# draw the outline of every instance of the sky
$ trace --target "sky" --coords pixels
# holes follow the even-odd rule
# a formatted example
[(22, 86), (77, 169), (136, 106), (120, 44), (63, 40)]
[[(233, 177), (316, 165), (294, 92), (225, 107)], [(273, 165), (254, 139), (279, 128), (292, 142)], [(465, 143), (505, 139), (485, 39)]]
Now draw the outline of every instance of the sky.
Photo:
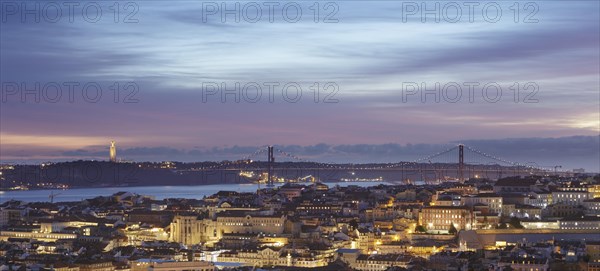
[(115, 139), (122, 159), (140, 161), (199, 161), (241, 158), (263, 145), (276, 145), (311, 161), (344, 162), (391, 162), (417, 159), (461, 143), (508, 160), (600, 171), (600, 5), (598, 1), (578, 1), (508, 2), (380, 1), (348, 1), (244, 2), (170, 1), (94, 2), (69, 2), (1, 1), (0, 26), (0, 76), (2, 95), (0, 111), (0, 162), (26, 163), (80, 159), (107, 159), (109, 142)]

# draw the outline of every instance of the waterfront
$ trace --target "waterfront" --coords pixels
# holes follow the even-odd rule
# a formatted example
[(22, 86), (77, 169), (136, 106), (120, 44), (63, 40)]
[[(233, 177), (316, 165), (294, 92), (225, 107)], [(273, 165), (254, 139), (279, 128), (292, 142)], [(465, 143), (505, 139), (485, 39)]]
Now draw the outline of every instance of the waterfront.
[[(0, 203), (10, 200), (19, 200), (29, 202), (34, 202), (38, 201), (45, 202), (49, 201), (49, 196), (52, 192), (55, 196), (55, 202), (78, 201), (99, 196), (108, 196), (121, 191), (133, 192), (139, 194), (153, 196), (157, 199), (172, 198), (180, 198), (201, 199), (202, 197), (211, 195), (220, 191), (255, 192), (258, 187), (256, 184), (215, 184), (213, 185), (175, 186), (149, 186), (127, 187), (82, 188), (62, 190), (58, 189), (36, 190), (26, 190), (0, 191)], [(390, 184), (383, 182), (339, 182), (335, 183), (325, 183), (331, 187), (338, 185), (342, 186), (355, 185), (366, 187), (367, 186), (375, 186), (381, 184)], [(264, 188), (264, 184), (260, 187)]]

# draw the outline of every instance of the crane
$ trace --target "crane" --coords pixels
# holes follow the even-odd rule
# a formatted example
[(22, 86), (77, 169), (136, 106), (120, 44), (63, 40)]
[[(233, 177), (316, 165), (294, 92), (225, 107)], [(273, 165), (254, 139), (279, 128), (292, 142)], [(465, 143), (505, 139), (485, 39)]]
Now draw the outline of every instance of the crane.
[[(421, 180), (426, 184), (428, 185), (435, 184), (435, 180), (433, 181), (430, 180), (425, 176), (428, 175), (424, 173), (422, 168), (423, 167), (419, 166), (419, 172), (421, 176)], [(434, 169), (434, 175), (438, 175), (437, 174)]]
[(437, 169), (433, 164), (431, 160), (428, 160), (429, 163), (432, 167), (434, 172), (435, 180), (437, 183), (441, 183), (441, 179), (440, 177)]
[(557, 174), (557, 170), (558, 168), (562, 168), (562, 166), (560, 165), (555, 165), (554, 168), (554, 172), (556, 176)]
[(304, 182), (308, 179), (312, 180), (310, 182), (314, 183), (315, 181), (315, 177), (311, 175), (307, 175), (309, 176), (300, 177), (298, 178), (298, 182)]
[(59, 195), (61, 195), (61, 193), (54, 193), (54, 191), (51, 191), (50, 195), (49, 196), (50, 202), (53, 203), (55, 197)]

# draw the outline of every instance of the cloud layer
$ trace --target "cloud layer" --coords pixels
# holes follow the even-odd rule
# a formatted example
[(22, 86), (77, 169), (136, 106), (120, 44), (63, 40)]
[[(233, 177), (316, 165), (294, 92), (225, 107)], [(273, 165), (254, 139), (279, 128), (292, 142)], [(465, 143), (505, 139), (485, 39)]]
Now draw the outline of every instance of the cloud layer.
[[(121, 8), (117, 24), (107, 5), (100, 21), (90, 24), (78, 12), (72, 24), (65, 18), (58, 23), (36, 22), (3, 12), (0, 64), (3, 98), (0, 114), (0, 161), (36, 161), (42, 159), (70, 159), (74, 157), (101, 157), (108, 140), (116, 140), (123, 148), (122, 153), (134, 159), (167, 160), (225, 159), (233, 146), (256, 146), (278, 144), (319, 159), (359, 161), (393, 161), (417, 146), (424, 146), (414, 154), (435, 152), (441, 146), (468, 139), (482, 140), (473, 143), (519, 161), (537, 158), (521, 156), (536, 153), (547, 159), (546, 149), (558, 149), (575, 135), (589, 136), (571, 149), (560, 152), (573, 155), (557, 160), (574, 167), (578, 162), (596, 170), (600, 158), (585, 151), (599, 149), (597, 136), (600, 131), (600, 18), (598, 1), (536, 2), (537, 12), (522, 5), (518, 19), (511, 10), (509, 2), (499, 2), (503, 15), (496, 23), (487, 22), (481, 11), (488, 2), (481, 2), (471, 23), (464, 8), (458, 23), (434, 22), (434, 18), (403, 14), (402, 2), (378, 1), (372, 2), (334, 2), (334, 7), (318, 6), (317, 24), (309, 2), (298, 2), (304, 16), (295, 24), (278, 15), (271, 24), (264, 13), (261, 21), (254, 23), (242, 20), (238, 24), (230, 14), (222, 24), (220, 14), (204, 16), (202, 2), (184, 1), (175, 2), (135, 1), (137, 23), (122, 23), (133, 9)], [(227, 90), (254, 82), (262, 86), (262, 94), (256, 103), (231, 95), (208, 95), (202, 84), (225, 83)], [(456, 103), (441, 95), (408, 95), (403, 86), (406, 82), (424, 83), (428, 90), (456, 83), (462, 87), (462, 95)], [(62, 86), (62, 95), (57, 103), (50, 102), (53, 92), (45, 93), (41, 90), (53, 82)], [(497, 101), (484, 93), (483, 86), (495, 82), (503, 88)], [(292, 103), (295, 88), (285, 94), (281, 90), (289, 82), (297, 82), (303, 90), (298, 102)], [(102, 94), (97, 101), (90, 102), (95, 95), (82, 89), (91, 82), (101, 85)], [(23, 94), (24, 89), (34, 89), (40, 84), (39, 103), (33, 94)], [(67, 82), (76, 82), (71, 102), (65, 86)], [(256, 147), (236, 147), (233, 156)], [(524, 23), (525, 17), (531, 13), (538, 23)], [(268, 82), (278, 83), (271, 94), (264, 84)], [(467, 81), (478, 84), (471, 93), (466, 86)], [(286, 1), (272, 11), (280, 15)], [(509, 140), (504, 138), (528, 138), (528, 142)], [(338, 23), (323, 23), (326, 18), (338, 19)], [(15, 82), (20, 90), (11, 95)], [(543, 138), (560, 138), (559, 143)]]

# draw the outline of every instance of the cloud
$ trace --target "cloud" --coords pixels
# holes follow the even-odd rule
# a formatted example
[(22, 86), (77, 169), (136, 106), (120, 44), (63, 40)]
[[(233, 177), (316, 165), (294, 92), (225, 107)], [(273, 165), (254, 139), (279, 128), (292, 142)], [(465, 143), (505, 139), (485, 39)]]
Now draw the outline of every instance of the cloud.
[[(0, 60), (3, 82), (52, 82), (75, 81), (79, 83), (98, 82), (102, 84), (104, 98), (98, 103), (86, 103), (77, 91), (74, 103), (22, 103), (19, 95), (10, 96), (0, 107), (2, 134), (20, 135), (2, 143), (1, 158), (14, 157), (21, 159), (69, 159), (73, 157), (104, 157), (105, 147), (91, 147), (116, 139), (122, 156), (134, 159), (171, 160), (228, 159), (254, 152), (256, 146), (277, 143), (291, 153), (329, 161), (390, 161), (415, 158), (420, 154), (436, 152), (451, 141), (467, 138), (497, 140), (505, 138), (563, 137), (571, 135), (596, 136), (600, 130), (599, 71), (599, 3), (595, 1), (577, 2), (538, 2), (540, 23), (534, 24), (514, 23), (508, 12), (501, 22), (493, 24), (484, 22), (451, 24), (422, 23), (414, 19), (402, 23), (401, 3), (385, 1), (364, 3), (339, 1), (338, 24), (314, 23), (309, 13), (299, 22), (221, 24), (214, 20), (203, 24), (198, 2), (178, 1), (179, 5), (139, 1), (139, 24), (114, 23), (110, 18), (99, 23), (20, 23), (18, 18), (0, 26), (2, 49)], [(496, 104), (483, 102), (480, 95), (475, 103), (421, 103), (418, 96), (403, 104), (401, 94), (402, 82), (452, 82), (497, 82), (506, 86), (503, 100)], [(281, 88), (276, 91), (276, 102), (249, 103), (221, 102), (221, 95), (210, 96), (210, 102), (202, 103), (202, 82), (233, 82), (262, 82), (302, 82), (305, 86), (301, 103), (284, 103)], [(514, 103), (509, 87), (516, 81), (522, 85), (531, 81), (539, 84), (539, 104)], [(597, 162), (582, 146), (597, 146), (582, 142), (572, 146), (572, 163), (559, 154), (556, 159), (567, 165), (580, 162), (586, 165)], [(132, 81), (139, 85), (139, 103), (127, 104), (121, 101), (128, 92), (122, 88), (115, 103), (113, 84)], [(335, 82), (339, 87), (337, 104), (322, 103), (327, 90), (322, 89), (325, 82)], [(522, 160), (506, 151), (512, 150), (526, 156), (527, 142), (518, 141), (519, 149), (506, 146), (489, 151)], [(546, 146), (559, 143), (539, 139), (543, 144), (530, 151), (551, 159), (556, 152), (539, 152), (554, 149)], [(314, 91), (310, 88), (316, 81), (321, 88), (318, 103), (314, 102)], [(576, 151), (590, 159), (578, 157)]]

